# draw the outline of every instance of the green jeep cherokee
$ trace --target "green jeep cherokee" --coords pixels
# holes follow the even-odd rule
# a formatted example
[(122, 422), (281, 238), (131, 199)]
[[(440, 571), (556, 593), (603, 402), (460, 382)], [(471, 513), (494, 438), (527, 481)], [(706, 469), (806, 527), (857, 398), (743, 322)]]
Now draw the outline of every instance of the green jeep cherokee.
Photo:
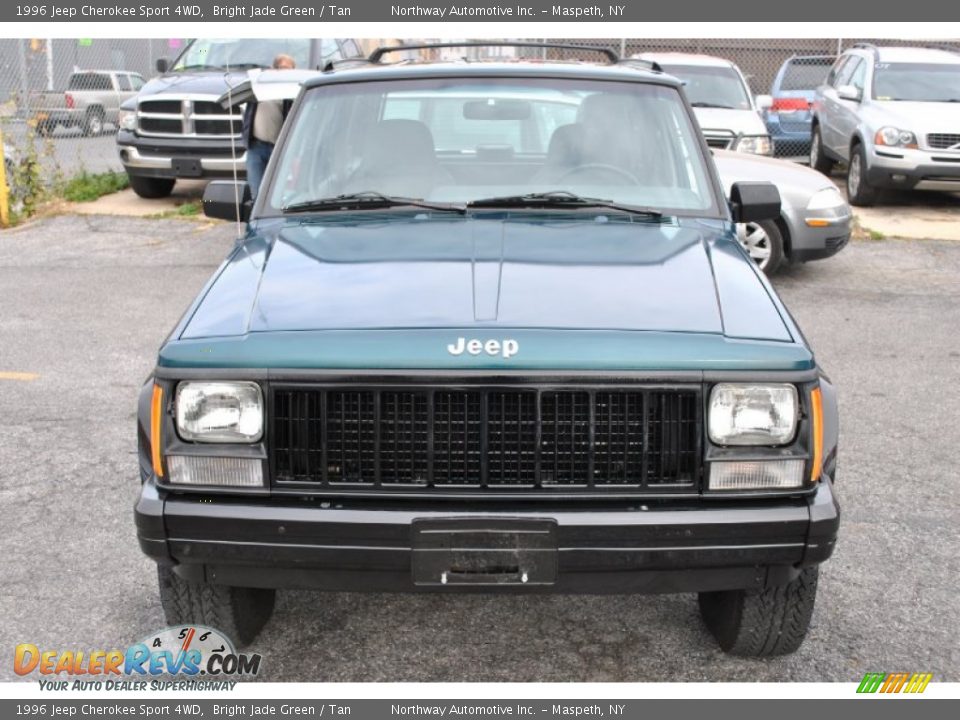
[(317, 74), (300, 89), (255, 202), (245, 201), (243, 184), (211, 183), (203, 200), (209, 216), (247, 219), (247, 231), (166, 340), (139, 400), (141, 491), (135, 512), (140, 546), (158, 565), (161, 602), (169, 622), (214, 625), (242, 644), (251, 642), (271, 616), (276, 588), (388, 591), (607, 593), (697, 592), (703, 619), (726, 652), (757, 657), (791, 652), (801, 644), (813, 613), (819, 566), (833, 551), (840, 517), (834, 490), (838, 432), (836, 395), (786, 308), (737, 242), (733, 222), (773, 218), (780, 212), (777, 188), (767, 183), (739, 183), (726, 198), (680, 82), (650, 65), (516, 62), (382, 63), (379, 51), (369, 61)]

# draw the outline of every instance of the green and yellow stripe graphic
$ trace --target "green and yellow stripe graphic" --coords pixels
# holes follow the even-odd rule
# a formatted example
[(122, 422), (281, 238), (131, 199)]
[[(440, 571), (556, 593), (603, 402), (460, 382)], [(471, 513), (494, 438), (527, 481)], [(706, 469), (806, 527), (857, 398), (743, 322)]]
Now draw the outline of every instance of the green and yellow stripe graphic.
[(856, 693), (909, 693), (914, 694), (923, 693), (932, 678), (932, 673), (866, 673), (857, 689)]

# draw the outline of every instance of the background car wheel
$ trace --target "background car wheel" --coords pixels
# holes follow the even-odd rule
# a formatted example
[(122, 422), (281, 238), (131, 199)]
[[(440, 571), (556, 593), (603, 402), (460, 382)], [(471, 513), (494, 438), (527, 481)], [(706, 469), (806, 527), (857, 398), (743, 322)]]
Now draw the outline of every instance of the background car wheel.
[(750, 593), (743, 590), (699, 593), (699, 605), (701, 614), (708, 628), (716, 638), (722, 650), (730, 654), (747, 657), (765, 657), (792, 653), (799, 648), (806, 636), (815, 604), (818, 576), (818, 567), (804, 568), (798, 577), (787, 585), (769, 588), (759, 593)]
[(275, 589), (240, 588), (209, 584), (188, 582), (175, 574), (170, 568), (158, 566), (158, 575), (160, 598), (168, 625), (201, 624), (220, 630), (242, 647), (252, 642), (271, 617), (275, 601)]
[(873, 205), (877, 200), (878, 190), (869, 185), (867, 177), (867, 165), (865, 152), (862, 145), (855, 145), (851, 153), (847, 178), (847, 185), (848, 199), (851, 205), (865, 207)]
[(737, 232), (738, 240), (748, 253), (752, 259), (765, 274), (771, 275), (778, 270), (784, 259), (784, 244), (781, 230), (775, 221), (763, 221), (756, 223), (743, 223), (737, 225)]
[(175, 179), (167, 178), (156, 178), (132, 175), (128, 174), (130, 185), (133, 190), (139, 197), (147, 199), (154, 199), (166, 197), (170, 195), (175, 185)]
[(98, 136), (103, 133), (104, 127), (104, 118), (103, 111), (97, 108), (92, 108), (87, 111), (84, 120), (83, 131), (85, 136)]
[(824, 154), (819, 127), (814, 126), (812, 133), (809, 161), (810, 166), (817, 171), (829, 176), (835, 164), (836, 163)]

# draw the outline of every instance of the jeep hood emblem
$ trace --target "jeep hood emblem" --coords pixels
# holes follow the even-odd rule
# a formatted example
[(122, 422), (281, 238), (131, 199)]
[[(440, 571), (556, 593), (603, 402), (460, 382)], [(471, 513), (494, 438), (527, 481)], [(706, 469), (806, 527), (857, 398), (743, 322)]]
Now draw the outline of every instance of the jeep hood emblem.
[(455, 343), (447, 345), (447, 350), (451, 355), (459, 356), (465, 353), (476, 356), (482, 353), (492, 356), (501, 355), (504, 359), (508, 359), (519, 352), (519, 342), (513, 339), (507, 339), (499, 340), (491, 339), (484, 341), (477, 339), (468, 339), (460, 336)]

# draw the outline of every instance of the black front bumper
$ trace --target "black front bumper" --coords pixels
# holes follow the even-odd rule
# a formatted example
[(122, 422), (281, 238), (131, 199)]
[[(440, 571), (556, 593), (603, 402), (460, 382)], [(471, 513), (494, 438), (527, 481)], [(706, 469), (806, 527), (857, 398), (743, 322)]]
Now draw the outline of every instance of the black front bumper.
[[(813, 496), (768, 500), (705, 500), (693, 502), (637, 502), (588, 506), (516, 504), (509, 508), (478, 505), (474, 511), (455, 506), (340, 500), (206, 496), (166, 493), (147, 480), (135, 508), (139, 542), (145, 553), (159, 563), (169, 565), (184, 578), (236, 586), (341, 590), (407, 591), (532, 591), (566, 593), (658, 593), (760, 588), (787, 583), (805, 566), (820, 564), (832, 554), (839, 524), (839, 509), (830, 480), (825, 478)], [(444, 585), (415, 581), (418, 548), (414, 530), (416, 523), (462, 521), (466, 527), (476, 520), (520, 526), (548, 523), (555, 533), (555, 577), (548, 583), (529, 585), (510, 584)]]
[(960, 191), (960, 163), (954, 162), (945, 162), (941, 164), (920, 165), (915, 167), (901, 168), (895, 165), (878, 164), (869, 168), (867, 174), (868, 183), (872, 186), (880, 188), (910, 190), (922, 183), (935, 183), (947, 186), (955, 185)]

